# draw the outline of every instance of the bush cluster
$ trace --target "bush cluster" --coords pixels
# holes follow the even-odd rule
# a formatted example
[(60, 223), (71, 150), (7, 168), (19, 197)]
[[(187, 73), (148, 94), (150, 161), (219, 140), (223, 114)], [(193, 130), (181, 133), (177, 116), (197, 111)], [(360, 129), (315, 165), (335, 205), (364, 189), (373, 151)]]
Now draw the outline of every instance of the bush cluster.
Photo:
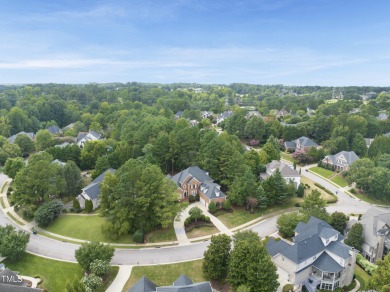
[(378, 266), (370, 262), (360, 254), (357, 254), (356, 260), (357, 264), (369, 274), (372, 275), (374, 271), (378, 268)]
[(132, 237), (134, 242), (137, 243), (144, 243), (144, 232), (141, 230), (137, 230), (133, 235)]
[(38, 208), (34, 215), (34, 218), (38, 225), (39, 226), (44, 228), (50, 225), (51, 222), (60, 215), (63, 208), (63, 204), (60, 200), (56, 199), (48, 202), (44, 204)]
[[(198, 220), (203, 221), (208, 223), (212, 221), (211, 220), (209, 216), (205, 216), (203, 213)], [(195, 219), (190, 216), (191, 217), (186, 218), (184, 224), (186, 226), (187, 226), (191, 223), (195, 221)]]

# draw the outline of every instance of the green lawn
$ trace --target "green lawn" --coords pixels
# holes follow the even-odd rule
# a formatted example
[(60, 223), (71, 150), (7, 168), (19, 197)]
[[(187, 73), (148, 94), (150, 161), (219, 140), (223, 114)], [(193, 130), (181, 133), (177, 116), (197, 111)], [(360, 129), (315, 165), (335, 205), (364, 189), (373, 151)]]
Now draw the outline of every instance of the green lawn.
[(355, 275), (357, 279), (360, 283), (360, 291), (365, 291), (369, 289), (368, 284), (371, 277), (371, 276), (364, 271), (361, 267), (356, 264), (355, 271)]
[(64, 214), (55, 220), (46, 230), (60, 235), (78, 239), (86, 240), (91, 241), (97, 241), (111, 243), (134, 243), (130, 235), (123, 236), (116, 240), (113, 240), (107, 237), (102, 231), (101, 227), (105, 221), (104, 218), (96, 215), (90, 216), (73, 215), (69, 214)]
[(280, 205), (275, 206), (268, 208), (265, 210), (261, 210), (260, 212), (256, 212), (252, 214), (246, 211), (244, 207), (240, 207), (234, 206), (234, 212), (227, 213), (225, 212), (220, 215), (215, 215), (229, 228), (233, 228), (239, 226), (257, 218), (265, 215), (285, 209), (289, 208), (294, 207), (296, 203), (304, 201), (300, 198), (293, 198), (288, 201)]
[(285, 152), (280, 151), (282, 152), (280, 152), (281, 159), (283, 159), (289, 161), (293, 163), (295, 161), (294, 158), (291, 156), (292, 155)]
[(363, 201), (367, 202), (371, 204), (386, 205), (390, 205), (390, 202), (382, 201), (371, 197), (361, 193), (357, 192), (356, 194), (352, 194)]
[(147, 266), (133, 267), (132, 272), (130, 277), (123, 288), (124, 292), (129, 288), (133, 286), (142, 276), (145, 276), (159, 286), (166, 285), (170, 285), (182, 274), (186, 275), (194, 282), (199, 282), (206, 281), (203, 275), (202, 270), (202, 260), (195, 260), (197, 261), (184, 262), (175, 264)]
[(330, 180), (341, 187), (345, 187), (349, 185), (348, 184), (346, 180), (340, 175), (338, 175), (334, 177)]
[(151, 243), (168, 242), (177, 240), (174, 228), (173, 227), (173, 222), (169, 227), (165, 229), (161, 229), (155, 230), (146, 235), (146, 242)]
[(324, 178), (328, 178), (334, 174), (335, 173), (331, 171), (317, 166), (310, 168), (309, 170), (320, 175), (321, 176), (326, 177)]
[(219, 231), (212, 223), (211, 226), (204, 226), (193, 228), (191, 231), (187, 232), (186, 233), (188, 238), (194, 238), (201, 237), (214, 234), (219, 233)]
[(21, 275), (34, 277), (39, 276), (43, 279), (43, 283), (39, 287), (49, 289), (47, 290), (51, 292), (64, 291), (65, 286), (67, 282), (72, 281), (76, 277), (81, 279), (83, 275), (82, 268), (77, 264), (58, 261), (48, 259), (26, 253), (20, 260), (14, 263), (8, 262), (6, 259), (4, 262), (5, 266), (9, 268), (14, 271), (18, 271)]

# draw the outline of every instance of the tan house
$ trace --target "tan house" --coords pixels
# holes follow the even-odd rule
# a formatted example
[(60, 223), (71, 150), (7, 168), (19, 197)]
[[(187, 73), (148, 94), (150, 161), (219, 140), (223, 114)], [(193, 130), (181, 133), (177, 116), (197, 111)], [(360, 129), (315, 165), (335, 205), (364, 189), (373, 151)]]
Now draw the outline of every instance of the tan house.
[(305, 291), (314, 292), (318, 289), (333, 291), (339, 287), (347, 286), (352, 282), (354, 273), (356, 258), (356, 250), (349, 246), (343, 243), (344, 239), (342, 235), (326, 222), (315, 217), (311, 217), (307, 223), (300, 222), (295, 229), (295, 235), (292, 243), (282, 240), (277, 241), (272, 238), (266, 243), (266, 248), (278, 270), (279, 280), (285, 283), (290, 283), (294, 285), (294, 291)]
[(316, 149), (320, 148), (320, 146), (308, 137), (303, 136), (293, 141), (287, 141), (284, 143), (284, 147), (286, 151), (291, 152), (295, 152), (293, 151), (300, 150), (307, 151), (311, 149), (311, 147), (315, 147)]
[(189, 200), (189, 196), (195, 196), (199, 195), (199, 199), (201, 203), (207, 207), (210, 202), (213, 201), (216, 203), (223, 203), (227, 198), (225, 194), (220, 190), (220, 186), (209, 176), (209, 173), (201, 169), (197, 166), (193, 166), (186, 169), (173, 176), (168, 175), (167, 177), (171, 179), (178, 187), (178, 192), (180, 195), (180, 201)]

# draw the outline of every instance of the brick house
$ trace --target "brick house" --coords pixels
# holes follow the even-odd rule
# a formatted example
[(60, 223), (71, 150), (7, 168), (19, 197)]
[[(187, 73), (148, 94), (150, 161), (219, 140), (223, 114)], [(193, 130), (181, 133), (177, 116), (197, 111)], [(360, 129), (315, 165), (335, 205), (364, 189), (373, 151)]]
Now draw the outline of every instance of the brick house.
[(348, 170), (349, 168), (353, 163), (354, 162), (359, 159), (359, 158), (354, 151), (342, 151), (334, 155), (331, 155), (325, 156), (321, 163), (325, 166), (328, 166), (333, 168), (333, 169), (337, 171), (341, 171)]
[(223, 203), (227, 198), (225, 194), (220, 190), (220, 186), (209, 176), (209, 173), (201, 169), (197, 166), (192, 166), (180, 172), (173, 176), (168, 175), (167, 177), (173, 181), (178, 187), (178, 192), (180, 196), (181, 201), (185, 200), (189, 200), (189, 196), (195, 196), (199, 195), (199, 199), (201, 203), (207, 207), (210, 202), (213, 201), (217, 204), (218, 202)]

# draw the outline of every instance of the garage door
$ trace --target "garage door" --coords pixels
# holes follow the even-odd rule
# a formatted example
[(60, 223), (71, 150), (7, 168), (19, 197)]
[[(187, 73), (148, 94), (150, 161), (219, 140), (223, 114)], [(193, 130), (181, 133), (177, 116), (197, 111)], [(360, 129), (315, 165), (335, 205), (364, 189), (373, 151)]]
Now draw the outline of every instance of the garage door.
[(201, 197), (200, 196), (200, 201), (202, 205), (206, 206), (206, 204), (205, 200)]
[(289, 277), (289, 273), (285, 270), (279, 267), (277, 267), (277, 272), (279, 276), (279, 281), (281, 284), (284, 283), (288, 283)]

